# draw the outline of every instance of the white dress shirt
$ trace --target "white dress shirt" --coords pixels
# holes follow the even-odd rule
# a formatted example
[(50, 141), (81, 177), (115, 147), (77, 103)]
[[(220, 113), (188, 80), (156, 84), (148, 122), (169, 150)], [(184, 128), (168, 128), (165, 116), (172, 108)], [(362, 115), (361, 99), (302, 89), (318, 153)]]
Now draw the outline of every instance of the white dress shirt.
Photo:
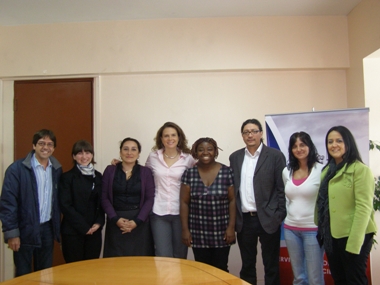
[(242, 165), (241, 174), (241, 180), (239, 192), (240, 192), (242, 212), (244, 213), (249, 212), (256, 212), (257, 208), (254, 193), (254, 186), (253, 182), (254, 178), (254, 174), (257, 163), (258, 160), (263, 147), (261, 142), (259, 147), (253, 156), (246, 147), (245, 152), (244, 160)]

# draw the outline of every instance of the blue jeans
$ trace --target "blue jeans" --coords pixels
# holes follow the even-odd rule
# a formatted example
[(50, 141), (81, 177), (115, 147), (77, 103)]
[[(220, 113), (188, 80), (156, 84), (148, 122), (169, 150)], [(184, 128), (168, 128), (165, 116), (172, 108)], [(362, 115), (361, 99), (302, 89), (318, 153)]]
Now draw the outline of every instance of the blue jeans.
[(186, 245), (182, 243), (182, 227), (179, 215), (168, 215), (160, 216), (153, 213), (150, 216), (151, 227), (154, 241), (155, 245), (155, 252), (156, 256), (165, 257), (170, 257), (186, 259), (187, 255), (188, 249)]
[(293, 285), (324, 285), (323, 262), (323, 258), (324, 250), (320, 247), (316, 237), (317, 231), (302, 231), (292, 230), (284, 228), (284, 235), (291, 263), (293, 274), (294, 276)]

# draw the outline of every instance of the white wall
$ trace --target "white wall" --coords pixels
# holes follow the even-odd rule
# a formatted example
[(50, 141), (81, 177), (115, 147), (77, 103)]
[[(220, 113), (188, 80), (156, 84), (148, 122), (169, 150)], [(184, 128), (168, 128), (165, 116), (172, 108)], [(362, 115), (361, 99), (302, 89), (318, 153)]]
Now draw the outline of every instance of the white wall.
[[(97, 130), (102, 141), (101, 146), (97, 153), (101, 156), (101, 161), (107, 163), (114, 157), (118, 157), (118, 142), (125, 137), (130, 136), (138, 138), (143, 143), (143, 150), (140, 161), (144, 163), (153, 143), (153, 139), (158, 128), (166, 121), (176, 121), (185, 131), (190, 144), (200, 137), (204, 136), (213, 137), (223, 150), (219, 155), (219, 161), (228, 164), (228, 157), (235, 150), (244, 146), (240, 133), (241, 123), (248, 118), (257, 118), (264, 124), (264, 114), (270, 114), (311, 111), (314, 106), (316, 110), (337, 109), (346, 108), (344, 71), (336, 71), (323, 70), (319, 71), (308, 71), (222, 72), (140, 75), (100, 76), (100, 92), (99, 104), (101, 108), (99, 115), (101, 119)], [(101, 164), (102, 169), (107, 165)]]
[(349, 44), (349, 51), (350, 67), (347, 71), (347, 93), (348, 107), (351, 108), (365, 107), (364, 88), (363, 65), (363, 58), (380, 48), (380, 16), (380, 0), (363, 0), (349, 13), (348, 18)]
[[(13, 162), (14, 147), (13, 140), (13, 81), (1, 81), (1, 85), (0, 96), (1, 99), (0, 104), (1, 113), (0, 120), (1, 125), (0, 128), (1, 132), (0, 143), (0, 180), (2, 185), (3, 178), (6, 168), (9, 164)], [(3, 235), (1, 232), (0, 237), (0, 255), (1, 264), (0, 273), (0, 281), (7, 279), (13, 278), (13, 256), (12, 251), (7, 248), (3, 241)]]
[[(378, 123), (379, 123), (380, 105), (380, 83), (379, 79), (380, 71), (380, 49), (363, 59), (364, 78), (365, 100), (365, 105), (370, 108), (369, 117), (369, 133), (370, 139), (380, 144), (380, 129)], [(374, 246), (371, 253), (372, 269), (372, 284), (380, 284), (380, 273), (377, 269), (380, 262), (379, 234), (374, 238), (378, 241)], [(370, 167), (375, 177), (380, 177), (380, 152), (376, 150), (370, 152)], [(376, 212), (375, 219), (379, 231), (380, 229), (380, 213)]]
[(166, 72), (224, 70), (301, 69), (347, 68), (349, 63), (348, 59), (348, 34), (346, 17), (325, 17), (265, 17), (243, 18), (185, 19), (61, 24), (0, 27), (0, 77), (31, 76), (56, 76), (78, 74), (100, 74), (142, 72)]
[[(4, 264), (5, 261), (4, 256), (4, 247), (2, 246), (0, 246), (0, 264)], [(0, 80), (0, 102), (4, 101), (3, 100), (3, 82), (4, 81)], [(0, 133), (3, 134), (3, 118), (4, 117), (0, 116)], [(3, 167), (1, 163), (0, 164), (0, 181), (3, 181)], [(4, 267), (2, 266), (0, 266), (0, 282), (2, 279), (1, 277), (4, 276)], [(2, 158), (3, 150), (3, 145), (1, 141), (0, 142), (0, 150), (1, 156)], [(2, 243), (2, 238), (0, 238), (0, 243)], [(0, 107), (4, 106), (2, 105), (4, 104), (0, 104)], [(1, 110), (2, 112), (4, 111), (2, 110)], [(0, 223), (1, 225), (1, 221)]]

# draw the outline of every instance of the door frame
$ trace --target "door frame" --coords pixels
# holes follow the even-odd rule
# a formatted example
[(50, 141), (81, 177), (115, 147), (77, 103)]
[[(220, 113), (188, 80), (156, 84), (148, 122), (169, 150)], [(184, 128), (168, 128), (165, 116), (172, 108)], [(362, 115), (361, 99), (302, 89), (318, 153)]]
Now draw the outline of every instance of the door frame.
[[(99, 126), (100, 120), (99, 114), (101, 110), (100, 101), (100, 86), (101, 76), (97, 75), (97, 76), (84, 74), (79, 76), (53, 77), (31, 77), (9, 78), (0, 78), (0, 107), (1, 111), (0, 120), (0, 132), (1, 136), (0, 143), (0, 177), (1, 185), (2, 187), (4, 176), (4, 172), (10, 164), (14, 162), (14, 81), (29, 80), (45, 80), (87, 78), (93, 78), (93, 138), (94, 150), (98, 158), (102, 157), (101, 154), (101, 131), (96, 128)], [(0, 282), (14, 278), (14, 272), (13, 255), (11, 250), (9, 250), (4, 242), (3, 235), (1, 232), (0, 237)], [(97, 165), (101, 165), (101, 161), (97, 159)]]

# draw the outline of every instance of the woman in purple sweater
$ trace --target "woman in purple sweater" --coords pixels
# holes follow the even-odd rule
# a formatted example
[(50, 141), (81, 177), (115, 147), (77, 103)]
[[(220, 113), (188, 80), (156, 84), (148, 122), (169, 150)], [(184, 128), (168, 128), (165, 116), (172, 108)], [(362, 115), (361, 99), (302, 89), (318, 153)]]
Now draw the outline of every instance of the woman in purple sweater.
[(120, 155), (122, 163), (107, 166), (103, 174), (102, 189), (102, 198), (101, 203), (104, 210), (107, 215), (107, 222), (105, 236), (104, 253), (103, 257), (128, 256), (154, 256), (154, 245), (148, 218), (153, 206), (155, 189), (154, 180), (150, 169), (146, 167), (139, 165), (137, 160), (141, 151), (141, 144), (135, 139), (127, 137), (120, 143)]

